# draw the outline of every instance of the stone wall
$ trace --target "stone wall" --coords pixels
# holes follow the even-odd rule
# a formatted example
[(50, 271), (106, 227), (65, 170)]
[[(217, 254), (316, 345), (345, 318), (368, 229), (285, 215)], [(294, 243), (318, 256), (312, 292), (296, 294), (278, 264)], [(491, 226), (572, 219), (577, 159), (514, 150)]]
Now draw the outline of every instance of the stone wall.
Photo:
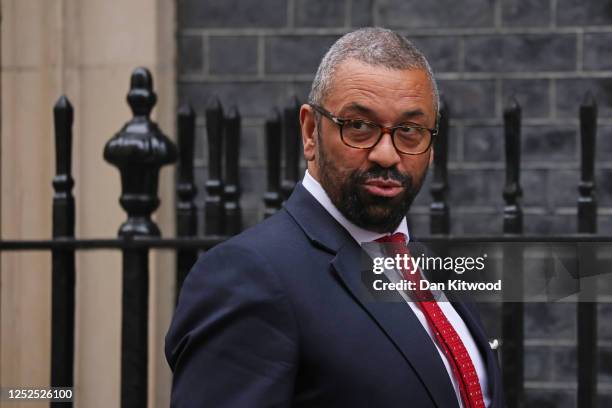
[[(74, 108), (72, 163), (76, 209), (76, 236), (80, 238), (113, 238), (126, 217), (118, 202), (121, 191), (119, 172), (103, 160), (104, 145), (132, 115), (125, 101), (132, 70), (138, 66), (147, 66), (154, 75), (156, 91), (159, 97), (153, 116), (163, 130), (174, 137), (175, 99), (175, 4), (167, 0), (1, 0), (1, 57), (0, 218), (0, 235), (3, 240), (50, 239), (52, 229), (52, 180), (55, 170), (53, 107), (60, 95), (67, 95)], [(121, 252), (114, 250), (77, 251), (76, 257), (74, 387), (75, 407), (120, 407), (121, 337)], [(1, 251), (0, 259), (0, 386), (5, 387), (44, 387), (50, 382), (51, 340), (51, 253), (47, 251)], [(149, 407), (169, 407), (171, 374), (163, 353), (164, 339), (174, 308), (174, 258), (170, 251), (151, 251), (149, 330)], [(174, 174), (169, 165), (161, 172), (159, 186), (160, 207), (154, 216), (165, 236), (174, 232)], [(35, 408), (49, 406), (48, 402), (3, 402), (0, 406)]]
[[(578, 107), (589, 89), (599, 102), (599, 130), (597, 142), (597, 192), (600, 205), (599, 231), (612, 234), (612, 44), (612, 0), (438, 0), (434, 1), (390, 0), (178, 0), (178, 77), (179, 101), (190, 101), (198, 112), (198, 176), (201, 193), (198, 198), (202, 202), (206, 163), (204, 108), (211, 95), (218, 95), (225, 106), (237, 105), (243, 117), (242, 154), (243, 205), (246, 225), (258, 222), (263, 211), (264, 169), (263, 121), (272, 107), (284, 105), (294, 93), (304, 102), (317, 64), (328, 47), (341, 35), (355, 27), (377, 25), (396, 29), (419, 45), (431, 61), (442, 92), (452, 111), (450, 142), (450, 198), (453, 234), (496, 233), (502, 229), (504, 166), (502, 109), (512, 95), (523, 107), (522, 180), (526, 233), (568, 233), (576, 231), (576, 204), (579, 169)], [(538, 406), (575, 406), (575, 315), (573, 305), (527, 305), (526, 334), (526, 373), (528, 398)], [(612, 404), (612, 343), (611, 306), (602, 304), (600, 316), (600, 389), (603, 407)], [(429, 187), (427, 183), (411, 212), (411, 229), (416, 236), (428, 233)], [(493, 334), (500, 329), (495, 313), (485, 314)]]

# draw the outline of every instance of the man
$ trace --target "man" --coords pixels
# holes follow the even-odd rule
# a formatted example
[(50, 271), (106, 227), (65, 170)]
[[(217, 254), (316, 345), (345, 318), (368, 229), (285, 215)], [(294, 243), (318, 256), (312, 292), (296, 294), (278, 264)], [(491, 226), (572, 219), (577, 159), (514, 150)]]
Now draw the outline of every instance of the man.
[[(308, 170), (280, 213), (207, 252), (199, 259), (184, 283), (175, 315), (166, 338), (166, 355), (174, 373), (172, 407), (181, 407), (502, 407), (502, 393), (499, 369), (473, 308), (458, 302), (417, 302), (397, 296), (398, 302), (364, 300), (360, 243), (394, 241), (408, 239), (405, 214), (420, 188), (432, 158), (432, 140), (435, 132), (439, 96), (431, 70), (423, 55), (412, 44), (393, 31), (369, 27), (345, 35), (332, 46), (323, 59), (313, 83), (309, 104), (301, 106), (300, 117), (304, 153)], [(453, 334), (453, 340), (442, 336), (441, 331)]]

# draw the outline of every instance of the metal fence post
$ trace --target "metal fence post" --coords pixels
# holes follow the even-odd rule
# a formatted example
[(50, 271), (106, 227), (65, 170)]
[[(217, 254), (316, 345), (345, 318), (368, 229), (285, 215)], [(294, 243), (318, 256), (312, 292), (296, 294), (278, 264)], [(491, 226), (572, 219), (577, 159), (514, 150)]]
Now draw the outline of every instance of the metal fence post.
[(285, 169), (284, 176), (281, 186), (283, 197), (285, 201), (289, 198), (299, 178), (299, 163), (300, 129), (299, 117), (300, 103), (296, 96), (293, 96), (283, 112), (283, 119), (282, 123), (283, 129), (284, 159), (284, 165)]
[[(584, 295), (590, 293), (596, 293), (596, 285), (595, 281), (581, 280), (577, 309), (577, 349), (578, 363), (577, 371), (578, 383), (577, 396), (578, 406), (582, 408), (592, 408), (597, 406), (597, 303), (585, 300)], [(597, 233), (597, 202), (595, 194), (595, 182), (594, 177), (597, 124), (597, 107), (596, 102), (591, 94), (587, 93), (579, 111), (581, 144), (581, 177), (578, 189), (580, 194), (578, 200), (578, 233)]]
[(432, 234), (450, 234), (450, 211), (447, 203), (448, 181), (447, 162), (448, 164), (448, 142), (449, 120), (450, 111), (445, 100), (441, 98), (439, 110), (440, 114), (438, 126), (438, 134), (435, 139), (433, 148), (434, 152), (434, 164), (433, 179), (431, 187), (431, 194), (433, 198), (430, 208), (430, 230)]
[(522, 191), (520, 185), (520, 164), (521, 142), (521, 108), (516, 100), (512, 99), (509, 105), (504, 111), (505, 156), (506, 160), (506, 184), (503, 192), (503, 196), (506, 203), (504, 210), (504, 224), (503, 229), (504, 233), (517, 234), (522, 233), (522, 210), (520, 204), (520, 199), (522, 195)]
[[(146, 68), (137, 68), (132, 73), (130, 87), (127, 99), (134, 116), (106, 145), (104, 151), (104, 159), (120, 170), (122, 190), (120, 204), (127, 213), (128, 218), (120, 227), (119, 236), (125, 239), (141, 236), (160, 236), (160, 230), (151, 219), (151, 213), (160, 205), (157, 195), (159, 172), (161, 166), (174, 162), (177, 155), (176, 147), (150, 119), (149, 115), (156, 102), (152, 76)], [(148, 329), (148, 253), (148, 249), (124, 249), (123, 254), (122, 334), (121, 379), (121, 404), (122, 408), (147, 407)]]
[[(503, 383), (508, 407), (519, 408), (523, 406), (524, 400), (524, 343), (524, 303), (515, 301), (511, 302), (504, 301), (502, 308), (502, 329), (503, 343), (502, 347)], [(504, 234), (519, 234), (523, 233), (522, 211), (520, 203), (522, 192), (520, 185), (521, 117), (521, 109), (514, 97), (504, 111), (505, 156), (506, 160), (506, 183), (503, 193), (503, 197), (505, 201), (503, 230)], [(522, 293), (523, 284), (522, 261), (523, 253), (517, 248), (507, 248), (504, 252), (503, 267), (504, 296), (508, 293)]]
[(223, 193), (224, 199), (224, 209), (226, 221), (225, 228), (225, 233), (230, 236), (237, 234), (242, 230), (242, 215), (240, 203), (241, 190), (240, 192), (239, 172), (240, 142), (241, 136), (241, 118), (237, 108), (234, 105), (224, 119), (224, 125), (225, 131), (224, 135), (225, 151), (225, 184)]
[(222, 162), (223, 152), (224, 115), (222, 106), (218, 98), (214, 98), (210, 102), (205, 112), (209, 158), (208, 163), (208, 179), (205, 184), (207, 193), (204, 210), (205, 230), (205, 235), (222, 235), (225, 230), (225, 216), (223, 200)]
[(277, 109), (274, 109), (270, 116), (266, 119), (265, 126), (266, 161), (267, 179), (267, 190), (264, 196), (265, 209), (264, 216), (266, 218), (272, 215), (280, 209), (282, 199), (280, 193), (281, 155), (281, 119), (280, 114)]
[[(74, 352), (75, 285), (75, 250), (53, 250), (52, 255), (52, 324), (51, 347), (51, 387), (72, 387), (74, 383), (73, 374)], [(75, 216), (75, 204), (72, 190), (74, 183), (71, 172), (73, 108), (67, 97), (61, 95), (54, 107), (55, 142), (56, 152), (56, 174), (52, 181), (54, 190), (52, 215), (53, 219), (52, 232), (53, 238), (74, 238)], [(72, 402), (68, 403), (51, 402), (51, 407), (66, 406), (72, 406)]]
[[(184, 104), (179, 108), (177, 116), (178, 133), (177, 135), (179, 152), (177, 189), (176, 226), (177, 237), (197, 237), (197, 228), (198, 222), (197, 209), (194, 201), (197, 191), (194, 181), (194, 162), (195, 124), (195, 113), (190, 105)], [(197, 250), (177, 250), (176, 300), (185, 277), (197, 259)]]

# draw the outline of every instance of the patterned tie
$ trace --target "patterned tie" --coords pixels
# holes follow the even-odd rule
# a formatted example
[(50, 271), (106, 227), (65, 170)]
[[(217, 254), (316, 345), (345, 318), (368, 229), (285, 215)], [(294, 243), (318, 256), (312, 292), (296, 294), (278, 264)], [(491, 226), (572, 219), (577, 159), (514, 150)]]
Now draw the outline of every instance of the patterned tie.
[[(422, 278), (419, 270), (414, 272), (410, 269), (402, 270), (402, 274), (406, 280), (415, 283), (417, 289), (414, 294), (419, 301), (417, 303), (424, 314), (429, 325), (452, 368), (453, 373), (459, 385), (460, 393), (464, 408), (484, 408), (485, 406), (479, 380), (472, 361), (462, 340), (437, 303), (429, 290), (419, 290), (419, 283)], [(387, 244), (387, 249), (391, 249), (394, 255), (410, 255), (406, 243), (405, 235), (401, 233), (394, 234), (377, 239), (376, 242)], [(412, 262), (408, 262), (408, 266), (412, 266)]]

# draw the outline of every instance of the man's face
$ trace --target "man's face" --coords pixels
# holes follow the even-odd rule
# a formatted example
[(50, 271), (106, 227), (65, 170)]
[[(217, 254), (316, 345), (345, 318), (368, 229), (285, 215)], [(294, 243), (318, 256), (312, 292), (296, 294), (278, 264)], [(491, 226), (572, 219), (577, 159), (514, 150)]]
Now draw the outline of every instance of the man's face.
[[(370, 149), (355, 149), (344, 144), (341, 139), (339, 126), (327, 118), (316, 115), (310, 105), (303, 105), (300, 114), (305, 156), (310, 174), (320, 182), (334, 204), (350, 221), (363, 228), (379, 232), (392, 232), (405, 215), (421, 187), (432, 157), (432, 149), (420, 155), (402, 155), (394, 148), (390, 134), (385, 133), (376, 146)], [(433, 102), (432, 85), (425, 70), (395, 70), (369, 65), (352, 59), (342, 63), (336, 71), (332, 88), (322, 104), (324, 108), (336, 116), (345, 119), (364, 119), (386, 126), (393, 126), (409, 122), (428, 128), (434, 128), (436, 115)]]

